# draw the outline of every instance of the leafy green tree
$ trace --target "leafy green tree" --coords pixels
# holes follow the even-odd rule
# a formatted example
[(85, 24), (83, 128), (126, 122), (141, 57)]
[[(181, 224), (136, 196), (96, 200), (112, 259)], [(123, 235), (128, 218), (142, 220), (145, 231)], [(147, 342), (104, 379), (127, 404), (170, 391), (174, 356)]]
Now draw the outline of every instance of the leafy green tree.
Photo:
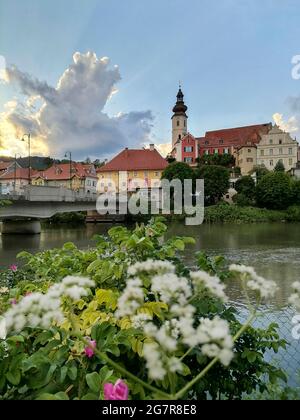
[(266, 165), (256, 165), (258, 166), (254, 166), (254, 167), (249, 173), (250, 175), (254, 173), (256, 174), (256, 176), (257, 182), (265, 175), (269, 173), (268, 169), (264, 166)]
[(253, 200), (255, 196), (255, 183), (252, 177), (248, 175), (247, 176), (243, 176), (240, 178), (238, 180), (235, 184), (235, 188), (238, 194), (241, 194), (248, 199), (248, 203), (249, 205), (249, 201)]
[(205, 165), (207, 166), (202, 166), (196, 171), (195, 175), (197, 179), (204, 179), (205, 197), (205, 204), (208, 205), (216, 204), (228, 190), (230, 186), (229, 181), (230, 177), (228, 169), (222, 166), (212, 165)]
[(270, 209), (285, 209), (291, 204), (292, 196), (291, 180), (290, 176), (282, 172), (271, 172), (261, 178), (257, 185), (256, 190), (256, 199), (258, 206), (263, 207)]
[(292, 180), (291, 185), (291, 192), (292, 190), (291, 198), (292, 196), (291, 200), (292, 204), (299, 205), (300, 205), (300, 180)]
[(197, 162), (198, 162), (200, 166), (205, 165), (215, 165), (228, 167), (232, 168), (235, 164), (235, 159), (233, 155), (229, 154), (213, 154), (211, 155), (202, 155), (201, 157), (197, 158)]
[(170, 181), (174, 179), (178, 179), (182, 181), (182, 182), (186, 179), (194, 179), (194, 172), (192, 168), (187, 164), (183, 162), (174, 162), (170, 164), (165, 169), (162, 174), (162, 179), (166, 179)]
[(274, 169), (275, 172), (285, 172), (285, 168), (283, 163), (282, 160), (279, 160), (276, 165)]

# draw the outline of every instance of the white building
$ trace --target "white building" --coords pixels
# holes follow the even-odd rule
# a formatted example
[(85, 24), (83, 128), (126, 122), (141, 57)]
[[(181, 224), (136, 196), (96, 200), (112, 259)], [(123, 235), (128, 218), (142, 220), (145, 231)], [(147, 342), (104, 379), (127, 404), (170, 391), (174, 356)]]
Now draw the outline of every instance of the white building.
[(296, 166), (297, 161), (297, 157), (298, 145), (297, 141), (290, 136), (290, 134), (285, 132), (276, 125), (269, 131), (269, 133), (262, 136), (261, 140), (257, 146), (257, 165), (263, 165), (269, 170), (274, 170), (277, 163), (281, 160), (284, 166), (286, 171), (287, 171)]

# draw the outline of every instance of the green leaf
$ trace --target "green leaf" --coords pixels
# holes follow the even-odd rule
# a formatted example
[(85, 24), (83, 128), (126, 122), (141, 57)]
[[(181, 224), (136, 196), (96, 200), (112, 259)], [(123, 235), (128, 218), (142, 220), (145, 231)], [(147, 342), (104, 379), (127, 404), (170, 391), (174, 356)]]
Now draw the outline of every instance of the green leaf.
[(92, 393), (88, 393), (84, 395), (81, 399), (84, 400), (99, 400), (99, 399), (98, 395)]
[(100, 393), (101, 389), (101, 379), (98, 373), (94, 372), (93, 373), (87, 374), (86, 377), (86, 381), (89, 387), (92, 391), (96, 393)]
[(21, 375), (20, 370), (16, 370), (14, 371), (10, 371), (6, 373), (6, 377), (9, 382), (13, 385), (17, 386), (20, 383), (21, 379)]

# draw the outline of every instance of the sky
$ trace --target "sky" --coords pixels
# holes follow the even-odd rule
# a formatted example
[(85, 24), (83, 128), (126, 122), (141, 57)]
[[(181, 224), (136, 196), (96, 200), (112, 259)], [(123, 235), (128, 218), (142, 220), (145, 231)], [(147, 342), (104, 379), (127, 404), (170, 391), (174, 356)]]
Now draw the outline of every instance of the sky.
[(19, 140), (24, 133), (31, 132), (33, 153), (63, 157), (66, 151), (72, 151), (75, 158), (109, 158), (125, 147), (135, 147), (154, 142), (164, 152), (168, 149), (171, 139), (171, 118), (180, 79), (188, 108), (188, 129), (194, 136), (202, 136), (209, 130), (276, 121), (283, 128), (300, 138), (300, 68), (296, 67), (300, 60), (300, 0), (151, 0), (9, 0), (0, 0), (0, 154), (27, 155), (26, 143)]

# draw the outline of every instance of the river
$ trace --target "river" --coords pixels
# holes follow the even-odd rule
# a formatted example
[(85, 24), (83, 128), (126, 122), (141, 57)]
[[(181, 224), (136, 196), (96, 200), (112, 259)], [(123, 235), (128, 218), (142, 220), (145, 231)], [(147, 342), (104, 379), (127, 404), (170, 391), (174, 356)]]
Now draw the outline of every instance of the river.
[[(189, 227), (179, 223), (172, 223), (166, 236), (191, 236), (195, 238), (197, 245), (188, 247), (184, 253), (184, 258), (189, 266), (193, 267), (195, 263), (195, 251), (203, 251), (210, 255), (223, 255), (231, 262), (237, 262), (253, 266), (259, 274), (276, 282), (279, 290), (270, 305), (262, 307), (263, 316), (259, 321), (259, 326), (264, 326), (274, 321), (280, 325), (280, 334), (292, 344), (287, 351), (281, 351), (277, 357), (278, 363), (288, 372), (291, 383), (295, 383), (295, 372), (300, 369), (300, 341), (293, 339), (291, 331), (293, 327), (292, 320), (294, 313), (291, 309), (287, 308), (287, 298), (291, 292), (291, 284), (295, 281), (300, 279), (300, 224), (271, 223), (267, 224), (204, 225)], [(105, 234), (112, 225), (106, 224), (89, 224), (78, 228), (44, 226), (41, 235), (24, 236), (6, 235), (0, 236), (0, 269), (17, 262), (16, 255), (21, 250), (32, 252), (55, 247), (60, 247), (66, 242), (72, 241), (81, 249), (93, 246), (92, 238), (94, 234)], [(244, 297), (239, 283), (235, 281), (230, 281), (227, 287), (227, 292), (232, 303), (238, 308), (242, 319), (245, 313)]]

